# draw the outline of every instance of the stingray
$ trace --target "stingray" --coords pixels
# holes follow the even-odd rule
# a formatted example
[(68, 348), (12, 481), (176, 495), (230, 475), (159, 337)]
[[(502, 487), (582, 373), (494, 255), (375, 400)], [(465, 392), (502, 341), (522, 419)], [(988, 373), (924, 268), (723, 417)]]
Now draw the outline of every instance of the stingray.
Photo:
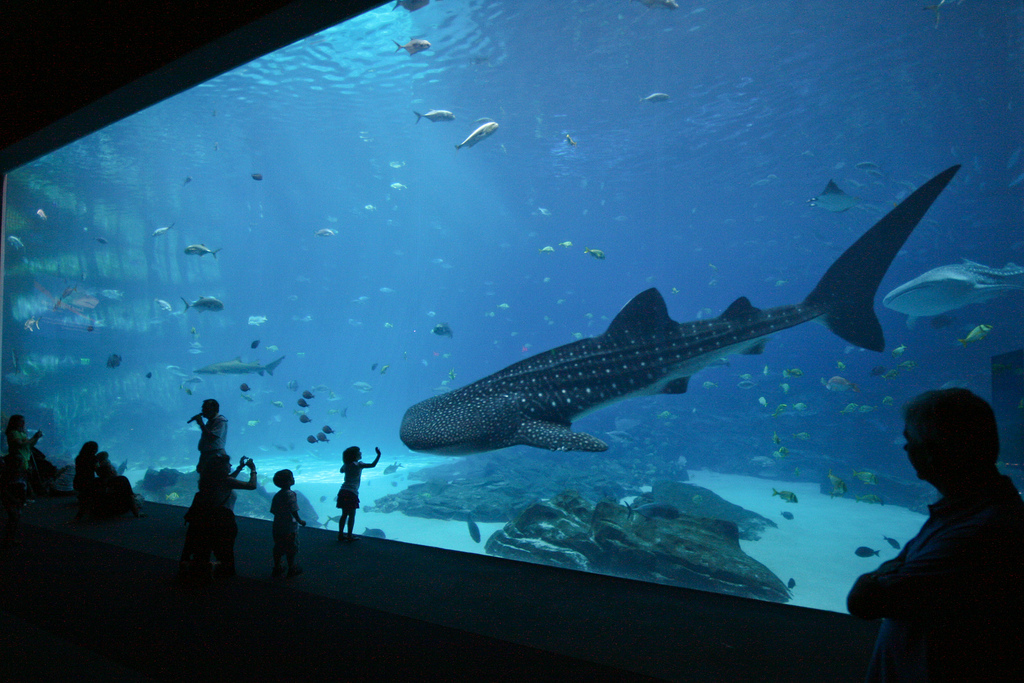
[(909, 315), (908, 324), (913, 324), (914, 318), (938, 315), (970, 304), (984, 302), (1013, 290), (1024, 291), (1024, 268), (1011, 262), (999, 270), (965, 259), (963, 264), (941, 266), (928, 271), (894, 289), (885, 296), (882, 303), (888, 308)]
[(831, 212), (843, 212), (858, 204), (858, 199), (843, 192), (831, 178), (826, 187), (819, 196), (809, 199), (808, 203), (812, 206), (820, 207)]

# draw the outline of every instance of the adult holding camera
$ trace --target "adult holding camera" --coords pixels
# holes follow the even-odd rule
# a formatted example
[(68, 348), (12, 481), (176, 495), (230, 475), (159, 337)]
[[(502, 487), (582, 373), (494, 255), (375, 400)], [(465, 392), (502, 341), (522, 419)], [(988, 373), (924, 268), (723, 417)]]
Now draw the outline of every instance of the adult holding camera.
[[(211, 552), (219, 563), (212, 573), (215, 578), (227, 578), (235, 575), (234, 544), (238, 532), (233, 510), (236, 497), (235, 490), (255, 490), (257, 486), (257, 471), (254, 461), (250, 458), (242, 457), (237, 468), (231, 471), (230, 458), (225, 455), (211, 455), (201, 464), (199, 488), (185, 517), (189, 526), (181, 559), (180, 576), (202, 580), (210, 578)], [(240, 481), (237, 476), (245, 466), (250, 470), (248, 481)]]

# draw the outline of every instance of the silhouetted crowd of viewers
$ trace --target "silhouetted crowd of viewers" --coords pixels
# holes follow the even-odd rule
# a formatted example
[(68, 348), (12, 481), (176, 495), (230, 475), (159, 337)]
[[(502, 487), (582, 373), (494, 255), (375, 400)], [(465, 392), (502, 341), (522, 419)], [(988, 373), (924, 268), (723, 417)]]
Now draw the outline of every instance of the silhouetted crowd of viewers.
[(136, 518), (142, 514), (137, 499), (127, 478), (120, 475), (111, 463), (107, 452), (99, 452), (97, 443), (92, 441), (85, 443), (75, 461), (72, 488), (61, 485), (69, 466), (58, 468), (35, 446), (44, 435), (39, 431), (29, 438), (26, 430), (24, 416), (16, 414), (9, 417), (4, 433), (7, 449), (0, 475), (0, 496), (6, 516), (2, 541), (4, 547), (21, 545), (20, 524), (23, 510), (29, 501), (41, 496), (78, 496), (78, 511), (74, 519), (79, 520), (88, 515), (99, 518), (116, 516), (131, 512)]
[[(998, 472), (999, 436), (990, 404), (964, 388), (924, 392), (904, 407), (906, 453), (919, 478), (932, 484), (942, 494), (917, 536), (906, 544), (898, 556), (858, 579), (847, 597), (850, 614), (867, 619), (883, 619), (868, 675), (868, 681), (1024, 681), (1021, 648), (1024, 643), (1024, 503), (1013, 482)], [(233, 471), (225, 449), (227, 423), (214, 399), (207, 399), (201, 413), (189, 419), (200, 427), (199, 488), (184, 518), (188, 526), (178, 576), (188, 582), (203, 582), (235, 575), (234, 544), (238, 531), (233, 509), (237, 490), (257, 489), (257, 468), (251, 458), (243, 457)], [(34, 447), (43, 434), (26, 435), (24, 417), (12, 415), (5, 431), (8, 446), (0, 486), (6, 517), (3, 545), (19, 545), (21, 512), (30, 496), (50, 493), (60, 472)], [(77, 520), (89, 514), (100, 517), (141, 512), (128, 480), (117, 473), (95, 441), (84, 444), (76, 460), (73, 487), (78, 496)], [(306, 524), (299, 516), (293, 472), (281, 469), (273, 477), (280, 490), (272, 500), (273, 577), (298, 575), (298, 527)], [(354, 446), (344, 450), (343, 481), (336, 504), (343, 512), (339, 526), (339, 541), (355, 540), (352, 531), (362, 470), (376, 465), (381, 456), (379, 448), (373, 463), (362, 463), (360, 448)], [(248, 481), (237, 479), (244, 467), (249, 469)]]

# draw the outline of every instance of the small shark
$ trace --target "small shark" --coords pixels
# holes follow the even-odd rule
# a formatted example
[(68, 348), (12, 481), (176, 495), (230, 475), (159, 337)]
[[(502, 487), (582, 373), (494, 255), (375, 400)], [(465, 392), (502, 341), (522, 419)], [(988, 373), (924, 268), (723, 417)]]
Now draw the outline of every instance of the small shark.
[(593, 435), (569, 430), (573, 420), (605, 406), (633, 396), (685, 393), (690, 376), (727, 354), (760, 354), (771, 334), (818, 318), (835, 334), (858, 347), (881, 352), (885, 346), (882, 328), (872, 308), (878, 286), (900, 248), (960, 167), (954, 165), (912, 193), (841, 254), (802, 303), (761, 310), (754, 307), (745, 296), (736, 300), (717, 318), (678, 323), (670, 319), (664, 299), (655, 287), (639, 293), (619, 313), (602, 336), (582, 339), (533, 356), (464, 387), (417, 403), (406, 411), (400, 429), (400, 438), (410, 450), (446, 455), (461, 455), (523, 445), (558, 451), (606, 451), (609, 445)]
[(928, 271), (891, 291), (882, 300), (886, 307), (909, 316), (908, 326), (919, 317), (933, 316), (971, 304), (983, 302), (1012, 290), (1024, 291), (1024, 267), (1009, 262), (1003, 269), (996, 269), (964, 259), (964, 264), (942, 266)]
[(260, 365), (258, 361), (250, 363), (242, 362), (239, 356), (230, 361), (215, 363), (193, 371), (197, 374), (251, 374), (256, 373), (262, 376), (266, 372), (271, 375), (285, 357), (282, 357), (264, 366)]

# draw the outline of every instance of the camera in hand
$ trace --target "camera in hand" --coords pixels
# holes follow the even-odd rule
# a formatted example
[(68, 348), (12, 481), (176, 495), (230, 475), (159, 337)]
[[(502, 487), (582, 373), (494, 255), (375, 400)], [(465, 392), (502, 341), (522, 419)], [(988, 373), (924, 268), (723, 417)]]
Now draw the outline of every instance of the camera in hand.
[(242, 456), (239, 462), (241, 467), (242, 466), (247, 466), (248, 464), (253, 462), (252, 459), (245, 456)]

